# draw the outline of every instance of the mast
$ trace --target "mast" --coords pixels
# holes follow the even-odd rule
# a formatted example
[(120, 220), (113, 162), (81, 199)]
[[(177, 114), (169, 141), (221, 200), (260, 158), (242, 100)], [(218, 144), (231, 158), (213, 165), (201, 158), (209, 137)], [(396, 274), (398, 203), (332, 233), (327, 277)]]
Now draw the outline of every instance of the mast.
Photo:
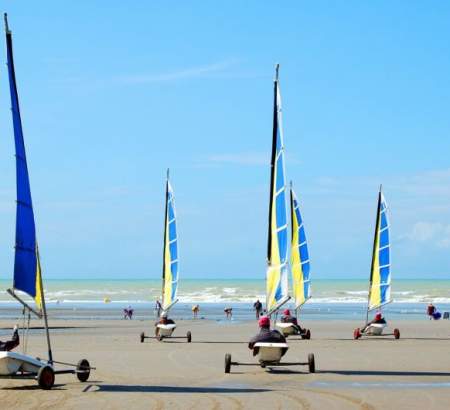
[(47, 341), (49, 362), (53, 363), (44, 293), (36, 235), (36, 231), (29, 178), (23, 134), (14, 66), (12, 39), (12, 34), (8, 25), (7, 15), (5, 12), (4, 17), (7, 51), (7, 60), (14, 134), (16, 159), (16, 186), (17, 190), (16, 223), (15, 254), (13, 290), (7, 291), (31, 311), (36, 312), (27, 305), (15, 294), (14, 290), (20, 290), (33, 297), (41, 312), (39, 316), (43, 315)]
[(166, 179), (166, 184), (165, 203), (165, 207), (164, 230), (164, 237), (163, 243), (164, 241), (163, 250), (163, 257), (162, 280), (162, 293), (161, 304), (162, 308), (164, 306), (165, 282), (165, 277), (166, 271), (165, 273), (166, 266), (165, 262), (167, 241), (166, 240), (168, 220), (168, 208), (169, 186), (169, 168), (167, 168)]
[(371, 269), (369, 283), (368, 300), (366, 316), (366, 325), (368, 322), (368, 318), (370, 302), (374, 270), (376, 257), (376, 252), (378, 252), (377, 245), (378, 232), (380, 223), (381, 197), (382, 189), (382, 185), (380, 185), (378, 197), (377, 212), (376, 220), (374, 237), (373, 244), (373, 249), (372, 256)]
[[(272, 145), (271, 162), (270, 169), (271, 171), (270, 188), (269, 217), (268, 218), (269, 223), (268, 226), (268, 237), (267, 260), (267, 264), (270, 265), (271, 261), (271, 249), (272, 243), (271, 226), (273, 205), (274, 189), (275, 168), (278, 125), (277, 99), (278, 89), (279, 64), (276, 64), (276, 73), (274, 83), (273, 125)], [(267, 307), (267, 300), (266, 305)]]
[(39, 275), (38, 276), (39, 280), (39, 284), (41, 299), (42, 309), (44, 321), (48, 351), (48, 360), (49, 364), (53, 364), (53, 356), (51, 346), (50, 336), (48, 323), (48, 319), (45, 300), (44, 290), (41, 272), (40, 258), (38, 246), (36, 245), (37, 262), (38, 266)]

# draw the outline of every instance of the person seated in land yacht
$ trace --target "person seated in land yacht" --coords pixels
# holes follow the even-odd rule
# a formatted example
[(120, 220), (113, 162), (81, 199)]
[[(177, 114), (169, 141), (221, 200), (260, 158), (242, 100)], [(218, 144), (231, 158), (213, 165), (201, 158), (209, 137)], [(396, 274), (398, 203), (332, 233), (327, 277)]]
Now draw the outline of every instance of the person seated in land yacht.
[(168, 316), (167, 312), (163, 312), (158, 322), (155, 323), (155, 336), (158, 337), (159, 335), (159, 329), (158, 324), (165, 324), (163, 325), (171, 324), (175, 324), (175, 322), (171, 319), (168, 318)]
[[(260, 330), (249, 342), (248, 347), (253, 350), (253, 355), (255, 356), (259, 353), (259, 348), (255, 347), (255, 344), (259, 342), (284, 343), (286, 342), (286, 338), (277, 330), (270, 330), (270, 320), (268, 316), (262, 316), (258, 322)], [(283, 356), (286, 352), (287, 348), (284, 348), (282, 354)]]
[(292, 324), (299, 335), (302, 331), (302, 329), (298, 323), (297, 318), (293, 316), (292, 317), (289, 309), (285, 309), (281, 318), (281, 322), (284, 323), (292, 323)]
[(19, 346), (20, 342), (19, 334), (18, 333), (18, 329), (17, 325), (15, 326), (14, 326), (12, 338), (9, 340), (4, 342), (0, 340), (0, 351), (10, 351)]
[(387, 324), (387, 323), (381, 312), (377, 312), (373, 320), (367, 323), (366, 326), (360, 331), (364, 332), (373, 324)]

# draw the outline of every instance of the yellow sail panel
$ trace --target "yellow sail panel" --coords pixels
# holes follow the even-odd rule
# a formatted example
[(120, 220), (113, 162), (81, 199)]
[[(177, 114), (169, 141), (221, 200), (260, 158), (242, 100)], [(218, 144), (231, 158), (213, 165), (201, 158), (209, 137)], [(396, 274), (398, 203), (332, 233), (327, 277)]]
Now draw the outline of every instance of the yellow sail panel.
[(42, 301), (43, 297), (42, 292), (42, 280), (41, 269), (39, 253), (37, 249), (36, 250), (36, 257), (37, 261), (36, 272), (36, 285), (35, 283), (36, 289), (35, 302), (39, 309), (42, 310)]
[(371, 276), (371, 280), (369, 294), (370, 294), (369, 301), (369, 311), (377, 307), (381, 304), (380, 283), (379, 257), (377, 250), (379, 247), (379, 226), (377, 226), (375, 240), (375, 251), (373, 255), (373, 259)]
[(276, 226), (275, 207), (272, 210), (272, 227), (271, 232), (272, 236), (271, 245), (271, 255), (273, 255), (267, 270), (266, 288), (267, 300), (267, 310), (269, 311), (274, 308), (275, 308), (278, 303), (277, 292), (279, 292), (280, 284), (281, 273), (280, 260), (280, 256), (278, 244), (278, 239), (276, 234), (277, 230)]
[(290, 189), (292, 233), (291, 246), (291, 266), (293, 285), (293, 294), (296, 308), (300, 307), (303, 304), (311, 297), (310, 274), (310, 266), (309, 255), (305, 231), (298, 201), (292, 188)]

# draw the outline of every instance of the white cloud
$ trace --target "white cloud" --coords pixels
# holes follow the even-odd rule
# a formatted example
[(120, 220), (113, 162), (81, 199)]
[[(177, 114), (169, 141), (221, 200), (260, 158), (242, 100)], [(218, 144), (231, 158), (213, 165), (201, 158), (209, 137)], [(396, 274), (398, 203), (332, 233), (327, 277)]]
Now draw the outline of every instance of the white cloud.
[(422, 243), (427, 242), (431, 244), (440, 248), (450, 248), (450, 224), (445, 224), (438, 222), (429, 222), (422, 221), (415, 223), (410, 233), (406, 235), (409, 240)]
[(249, 152), (245, 153), (223, 154), (210, 155), (207, 159), (208, 163), (225, 164), (231, 164), (253, 166), (257, 165), (258, 166), (266, 165), (268, 166), (270, 162), (270, 159), (267, 153)]
[(236, 60), (229, 60), (227, 61), (217, 62), (212, 64), (176, 70), (163, 73), (138, 74), (116, 77), (116, 81), (127, 84), (142, 84), (166, 82), (181, 80), (191, 78), (198, 78), (213, 74), (221, 73), (225, 71), (236, 63)]

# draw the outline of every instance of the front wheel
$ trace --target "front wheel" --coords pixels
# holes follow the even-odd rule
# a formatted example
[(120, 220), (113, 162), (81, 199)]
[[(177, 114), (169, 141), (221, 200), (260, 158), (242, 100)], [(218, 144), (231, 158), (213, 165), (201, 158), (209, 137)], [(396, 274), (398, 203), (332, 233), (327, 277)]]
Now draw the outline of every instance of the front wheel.
[(54, 370), (49, 366), (44, 366), (40, 368), (38, 372), (37, 379), (39, 385), (42, 389), (49, 390), (53, 387), (55, 379), (55, 377)]
[(192, 335), (190, 331), (188, 331), (187, 334), (186, 339), (187, 337), (187, 342), (190, 343), (191, 343), (192, 339)]
[(353, 333), (353, 336), (355, 340), (359, 339), (361, 337), (361, 333), (360, 328), (356, 328)]
[(311, 338), (311, 334), (310, 329), (307, 329), (305, 332), (304, 336), (303, 334), (303, 339), (310, 340)]
[(230, 373), (231, 367), (231, 354), (227, 353), (225, 356), (225, 373)]
[(394, 331), (394, 335), (395, 339), (399, 339), (400, 337), (400, 333), (399, 329), (395, 328)]
[(145, 339), (145, 335), (143, 331), (140, 335), (140, 342), (143, 343)]
[(90, 375), (90, 365), (87, 359), (83, 359), (78, 362), (76, 369), (76, 373), (77, 377), (80, 382), (86, 382), (88, 379)]
[(310, 353), (308, 356), (308, 362), (309, 372), (311, 373), (315, 373), (315, 359), (314, 354)]

